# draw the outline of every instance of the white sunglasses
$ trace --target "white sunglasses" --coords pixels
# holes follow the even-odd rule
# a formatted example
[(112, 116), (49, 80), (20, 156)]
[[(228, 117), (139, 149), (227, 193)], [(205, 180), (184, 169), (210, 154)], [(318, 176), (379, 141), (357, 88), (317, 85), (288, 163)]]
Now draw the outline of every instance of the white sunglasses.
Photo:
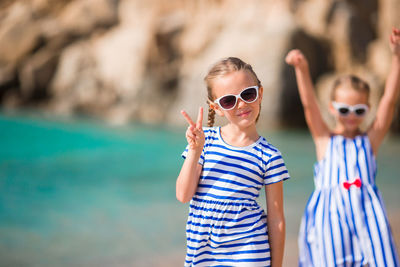
[(344, 103), (340, 103), (333, 101), (332, 104), (334, 108), (336, 109), (341, 116), (348, 116), (351, 112), (355, 114), (356, 116), (360, 117), (365, 116), (369, 109), (367, 105), (365, 104), (359, 104), (352, 106)]
[(235, 95), (231, 94), (225, 95), (215, 100), (214, 103), (218, 104), (222, 109), (227, 110), (231, 110), (236, 106), (238, 98), (240, 98), (243, 102), (247, 103), (251, 103), (255, 102), (258, 98), (258, 91), (259, 87), (257, 86), (253, 86), (243, 89), (239, 94)]

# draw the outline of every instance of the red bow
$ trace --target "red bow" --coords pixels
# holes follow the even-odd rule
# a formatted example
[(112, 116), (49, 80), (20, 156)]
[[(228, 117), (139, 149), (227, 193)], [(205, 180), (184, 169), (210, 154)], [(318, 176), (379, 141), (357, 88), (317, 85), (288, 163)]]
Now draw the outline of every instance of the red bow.
[(351, 183), (347, 182), (348, 181), (343, 182), (343, 185), (345, 189), (349, 190), (350, 186), (354, 185), (355, 186), (358, 188), (360, 188), (362, 184), (361, 181), (362, 180), (358, 178), (356, 179), (352, 182)]

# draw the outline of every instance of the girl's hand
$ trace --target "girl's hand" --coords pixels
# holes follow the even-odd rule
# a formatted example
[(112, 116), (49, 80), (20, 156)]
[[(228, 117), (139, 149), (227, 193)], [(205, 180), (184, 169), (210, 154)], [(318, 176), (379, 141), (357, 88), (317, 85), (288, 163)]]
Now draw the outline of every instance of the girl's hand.
[(390, 47), (393, 54), (399, 57), (400, 57), (400, 29), (393, 27), (392, 32), (392, 33), (390, 36)]
[(203, 108), (201, 107), (200, 106), (198, 115), (196, 125), (187, 113), (183, 110), (182, 109), (181, 113), (189, 124), (189, 126), (186, 132), (186, 136), (189, 146), (190, 149), (198, 151), (202, 151), (205, 141), (205, 136), (202, 128), (203, 114)]
[(306, 68), (308, 67), (308, 63), (307, 60), (300, 50), (296, 49), (292, 49), (294, 50), (289, 51), (285, 59), (286, 63), (295, 67)]

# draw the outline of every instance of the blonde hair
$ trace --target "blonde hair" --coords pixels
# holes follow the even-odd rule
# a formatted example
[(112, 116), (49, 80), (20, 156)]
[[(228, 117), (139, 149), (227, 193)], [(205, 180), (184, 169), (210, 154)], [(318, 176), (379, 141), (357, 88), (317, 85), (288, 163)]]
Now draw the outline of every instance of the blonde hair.
[[(235, 57), (229, 57), (221, 60), (214, 64), (205, 77), (204, 80), (206, 83), (207, 88), (209, 109), (208, 112), (208, 119), (207, 126), (211, 128), (214, 124), (215, 118), (215, 110), (211, 108), (209, 102), (213, 102), (215, 98), (212, 91), (212, 87), (213, 81), (217, 78), (222, 77), (226, 75), (234, 72), (243, 70), (247, 71), (254, 77), (256, 82), (259, 87), (261, 87), (261, 83), (254, 71), (251, 65), (246, 63), (240, 59)], [(257, 119), (258, 120), (260, 114), (258, 114)]]
[(343, 85), (347, 85), (352, 89), (356, 91), (361, 93), (365, 93), (369, 99), (370, 89), (368, 83), (358, 77), (354, 75), (346, 75), (338, 78), (334, 81), (333, 87), (331, 93), (331, 100), (335, 100), (335, 98), (336, 92), (339, 87)]

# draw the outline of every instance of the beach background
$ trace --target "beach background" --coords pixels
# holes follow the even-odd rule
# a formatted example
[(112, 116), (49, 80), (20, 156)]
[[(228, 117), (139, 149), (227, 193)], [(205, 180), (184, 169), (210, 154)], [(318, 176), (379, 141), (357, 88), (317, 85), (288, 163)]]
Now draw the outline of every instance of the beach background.
[[(175, 199), (175, 182), (182, 163), (181, 154), (185, 147), (185, 121), (178, 112), (183, 108), (194, 117), (199, 106), (205, 107), (206, 90), (202, 80), (211, 64), (222, 57), (237, 56), (252, 64), (264, 87), (262, 113), (258, 125), (260, 134), (281, 150), (291, 176), (284, 184), (284, 193), (287, 234), (284, 267), (297, 266), (297, 237), (301, 216), (313, 187), (312, 168), (315, 161), (314, 146), (305, 124), (292, 69), (284, 64), (284, 57), (291, 48), (301, 48), (310, 60), (311, 73), (322, 107), (326, 104), (332, 79), (340, 73), (355, 73), (370, 82), (372, 111), (364, 127), (371, 121), (390, 66), (389, 34), (392, 26), (400, 27), (400, 2), (396, 0), (285, 0), (281, 1), (193, 0), (70, 0), (2, 0), (0, 4), (0, 266), (157, 266), (182, 266), (185, 255), (185, 226), (189, 207)], [(398, 107), (392, 127), (379, 152), (377, 183), (383, 195), (396, 243), (400, 245), (400, 197), (399, 193), (400, 118)], [(258, 201), (265, 207), (265, 197), (263, 193)], [(326, 121), (332, 126), (332, 118), (324, 114)]]
[[(135, 125), (112, 127), (102, 122), (85, 119), (70, 120), (51, 118), (28, 114), (1, 114), (0, 119), (1, 137), (0, 166), (0, 266), (172, 266), (182, 266), (185, 254), (185, 226), (189, 205), (178, 202), (175, 197), (175, 181), (182, 162), (180, 155), (185, 147), (184, 128), (172, 128), (156, 126)], [(312, 165), (315, 159), (311, 136), (304, 130), (262, 132), (271, 143), (280, 148), (292, 178), (284, 183), (285, 209), (287, 228), (287, 235), (284, 266), (297, 266), (297, 235), (302, 212), (313, 187), (312, 174)], [(386, 203), (389, 217), (397, 244), (400, 244), (400, 196), (397, 191), (400, 185), (398, 160), (400, 149), (400, 137), (390, 136), (383, 145), (378, 158), (378, 171), (377, 182)], [(263, 193), (259, 199), (259, 204), (265, 207), (265, 197)]]

